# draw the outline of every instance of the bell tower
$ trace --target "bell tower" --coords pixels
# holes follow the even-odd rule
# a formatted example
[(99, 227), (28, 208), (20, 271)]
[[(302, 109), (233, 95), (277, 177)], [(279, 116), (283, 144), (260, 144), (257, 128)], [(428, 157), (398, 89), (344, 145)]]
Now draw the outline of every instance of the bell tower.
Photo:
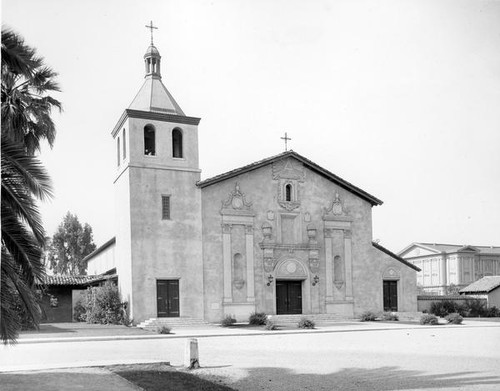
[[(201, 214), (201, 190), (195, 185), (200, 179), (198, 152), (198, 126), (200, 118), (186, 116), (162, 81), (160, 53), (154, 45), (151, 34), (151, 42), (144, 56), (145, 69), (144, 82), (130, 105), (123, 113), (112, 132), (116, 150), (116, 172), (114, 181), (116, 238), (115, 257), (120, 289), (123, 299), (129, 303), (131, 317), (136, 323), (150, 318), (169, 317), (182, 317), (203, 318), (203, 292)], [(155, 29), (152, 24), (147, 28)]]

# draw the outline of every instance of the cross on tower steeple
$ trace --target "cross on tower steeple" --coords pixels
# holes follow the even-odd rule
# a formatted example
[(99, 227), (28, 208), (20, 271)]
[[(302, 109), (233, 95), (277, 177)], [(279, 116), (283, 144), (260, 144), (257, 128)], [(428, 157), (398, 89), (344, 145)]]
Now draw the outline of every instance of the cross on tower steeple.
[(292, 139), (287, 136), (287, 132), (285, 132), (285, 137), (281, 137), (281, 139), (285, 141), (285, 151), (287, 151), (287, 141), (292, 140)]
[(153, 29), (158, 29), (157, 27), (153, 26), (153, 22), (151, 21), (150, 20), (150, 25), (145, 25), (146, 28), (150, 29), (151, 35), (151, 45), (153, 45)]

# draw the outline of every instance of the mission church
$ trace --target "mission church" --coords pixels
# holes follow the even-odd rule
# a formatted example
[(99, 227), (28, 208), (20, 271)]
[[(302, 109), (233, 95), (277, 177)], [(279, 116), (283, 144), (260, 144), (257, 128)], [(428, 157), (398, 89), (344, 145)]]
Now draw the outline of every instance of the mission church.
[(198, 126), (201, 118), (187, 116), (161, 81), (161, 55), (152, 40), (144, 56), (145, 68), (144, 83), (130, 105), (123, 113), (111, 133), (116, 145), (115, 206), (115, 236), (87, 257), (89, 274), (115, 273), (123, 300), (129, 303), (130, 316), (136, 323), (151, 319), (176, 317), (218, 322), (229, 313), (244, 322), (253, 311), (271, 314), (320, 314), (333, 318), (351, 318), (367, 310), (382, 311), (415, 312), (417, 308), (416, 272), (420, 269), (372, 241), (372, 207), (381, 205), (382, 201), (295, 152), (288, 151), (201, 181), (198, 153)]

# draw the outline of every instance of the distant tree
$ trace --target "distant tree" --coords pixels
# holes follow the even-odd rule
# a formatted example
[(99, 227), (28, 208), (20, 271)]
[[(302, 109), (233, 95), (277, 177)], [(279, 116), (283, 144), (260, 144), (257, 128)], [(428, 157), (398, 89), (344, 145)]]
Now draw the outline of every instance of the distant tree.
[(90, 225), (86, 223), (82, 226), (77, 217), (68, 211), (52, 238), (48, 253), (48, 259), (49, 267), (57, 274), (83, 275), (86, 274), (87, 265), (81, 261), (88, 255), (96, 249), (93, 239), (92, 229)]

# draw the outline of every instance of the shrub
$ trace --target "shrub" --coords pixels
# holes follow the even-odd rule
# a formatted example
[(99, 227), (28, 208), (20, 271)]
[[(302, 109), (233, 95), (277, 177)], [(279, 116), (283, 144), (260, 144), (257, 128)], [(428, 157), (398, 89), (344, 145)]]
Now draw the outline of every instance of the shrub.
[(230, 326), (235, 323), (236, 323), (236, 320), (232, 315), (228, 314), (221, 320), (221, 326), (226, 327)]
[(469, 299), (471, 300), (466, 300), (465, 305), (467, 308), (468, 312), (468, 316), (474, 317), (481, 316), (485, 316), (486, 311), (486, 305), (484, 301), (483, 300), (475, 299)]
[(263, 312), (259, 312), (257, 313), (255, 312), (251, 314), (249, 318), (249, 324), (252, 325), (265, 325), (267, 321), (267, 315)]
[(365, 321), (375, 321), (377, 317), (377, 316), (374, 312), (368, 311), (366, 311), (362, 313), (360, 317), (360, 320), (364, 322)]
[(171, 330), (170, 326), (164, 325), (157, 328), (157, 333), (160, 334), (170, 334)]
[(305, 329), (314, 329), (315, 327), (315, 322), (311, 320), (304, 317), (302, 317), (298, 323), (298, 328)]
[(435, 315), (429, 314), (424, 314), (420, 319), (420, 324), (423, 325), (428, 324), (433, 325), (437, 325), (438, 323), (438, 319)]
[(395, 313), (388, 312), (384, 312), (382, 315), (382, 319), (386, 321), (399, 321), (399, 318), (397, 314)]
[(128, 320), (125, 308), (127, 303), (121, 303), (121, 298), (117, 286), (108, 280), (103, 286), (95, 287), (89, 287), (83, 296), (82, 305), (85, 309), (85, 319), (87, 323), (108, 324), (127, 324)]
[(448, 323), (455, 324), (461, 324), (463, 320), (463, 318), (460, 314), (456, 313), (452, 313), (448, 315), (444, 318), (446, 319)]
[(265, 324), (265, 329), (268, 330), (275, 330), (277, 329), (277, 325), (276, 324), (273, 320), (269, 319), (268, 319)]
[(86, 320), (86, 310), (84, 306), (83, 305), (81, 300), (78, 300), (75, 305), (73, 313), (73, 320), (77, 322), (85, 322)]
[(486, 309), (484, 315), (484, 316), (489, 317), (500, 317), (500, 309), (494, 306), (487, 308)]
[(458, 304), (451, 300), (442, 300), (444, 301), (440, 301), (432, 302), (430, 308), (430, 313), (440, 317), (444, 317), (449, 314), (458, 312)]

